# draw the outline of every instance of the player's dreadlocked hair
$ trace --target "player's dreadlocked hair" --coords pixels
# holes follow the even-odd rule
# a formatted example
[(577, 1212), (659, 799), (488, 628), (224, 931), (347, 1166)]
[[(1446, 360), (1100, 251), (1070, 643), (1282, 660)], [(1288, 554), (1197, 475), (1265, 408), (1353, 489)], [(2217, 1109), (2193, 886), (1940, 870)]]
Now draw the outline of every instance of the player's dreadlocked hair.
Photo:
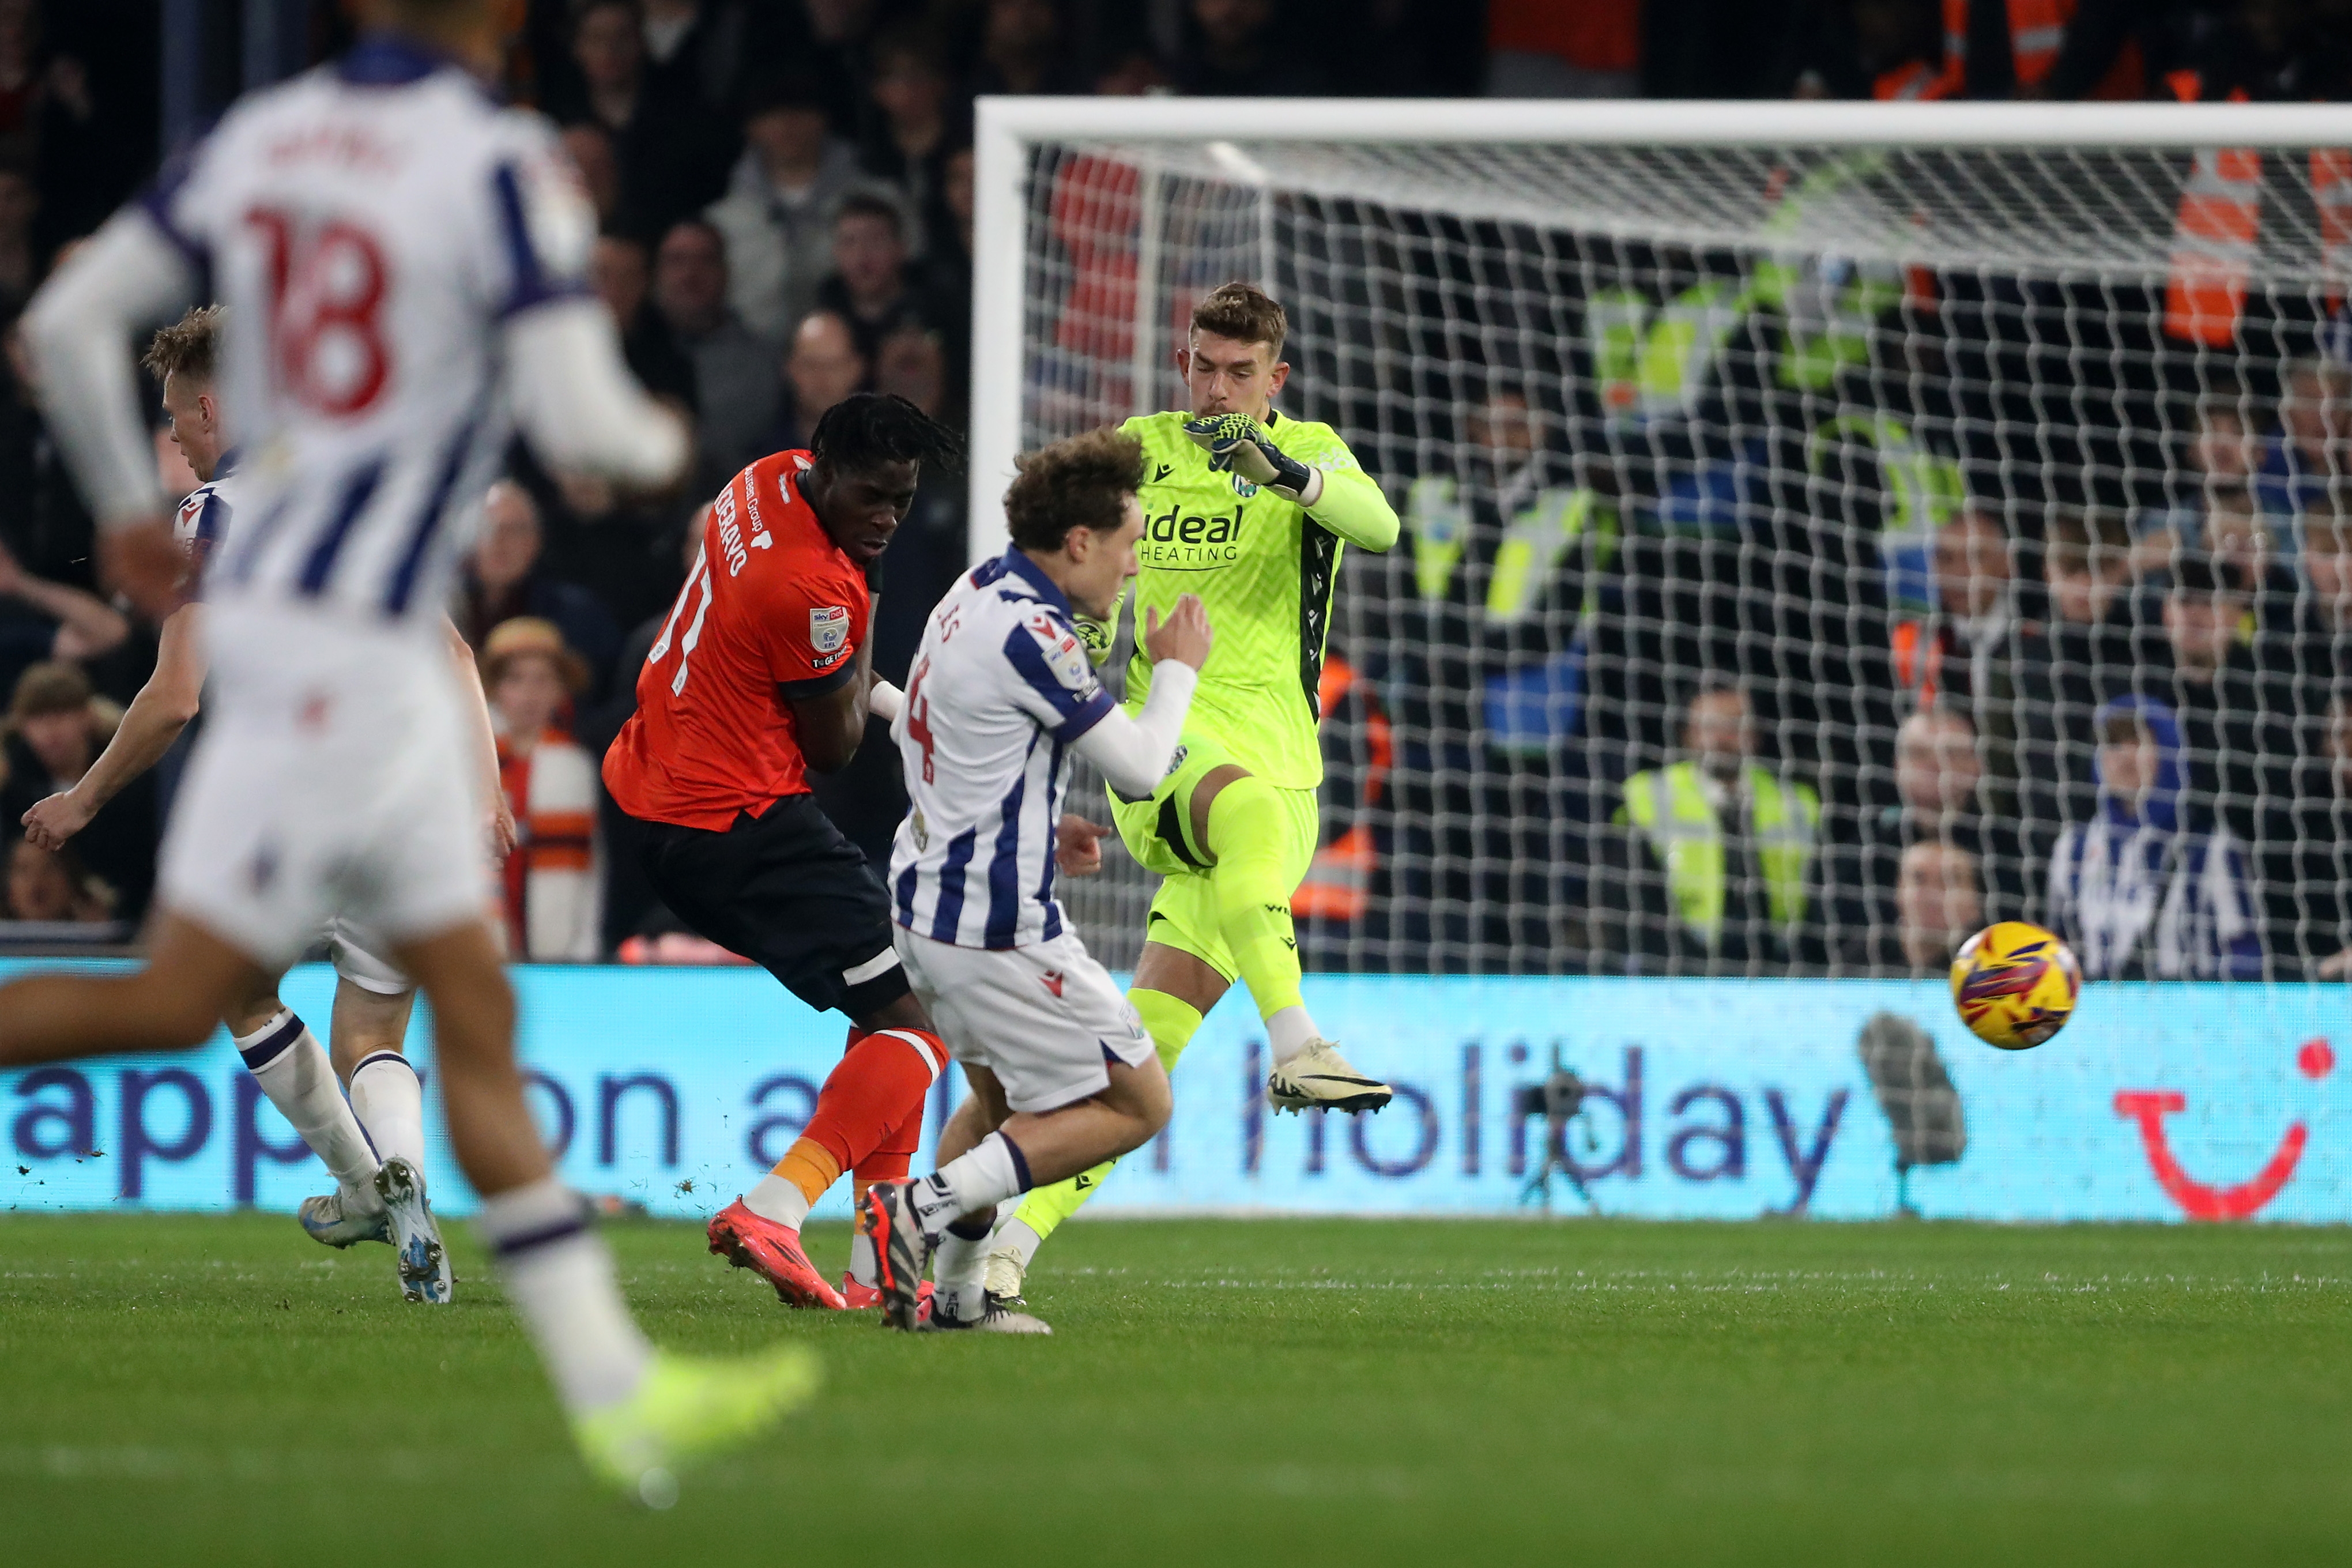
[(820, 417), (811, 440), (811, 450), (835, 473), (869, 471), (885, 464), (902, 462), (933, 462), (958, 468), (962, 460), (962, 446), (954, 433), (896, 394), (858, 393), (834, 405)]
[(141, 363), (159, 383), (176, 375), (196, 384), (208, 384), (214, 381), (217, 361), (220, 325), (224, 312), (219, 305), (207, 305), (188, 310), (179, 321), (156, 331)]
[(1138, 490), (1143, 480), (1143, 454), (1140, 441), (1108, 426), (1073, 437), (1017, 458), (1018, 474), (1003, 499), (1012, 542), (1023, 549), (1050, 553), (1059, 549), (1070, 530), (1081, 526), (1098, 532), (1117, 530), (1123, 521), (1125, 498)]

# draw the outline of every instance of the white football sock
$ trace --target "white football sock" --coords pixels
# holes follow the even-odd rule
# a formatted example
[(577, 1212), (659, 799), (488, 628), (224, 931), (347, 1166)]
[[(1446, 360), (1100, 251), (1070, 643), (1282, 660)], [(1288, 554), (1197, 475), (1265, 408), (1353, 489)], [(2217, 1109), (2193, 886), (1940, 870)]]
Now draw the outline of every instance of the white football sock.
[(984, 1274), (992, 1242), (986, 1235), (976, 1240), (961, 1237), (950, 1231), (941, 1237), (933, 1256), (932, 1269), (935, 1283), (934, 1317), (943, 1314), (962, 1321), (974, 1321), (984, 1315)]
[(589, 1228), (584, 1200), (551, 1175), (529, 1185), (483, 1199), (477, 1227), (493, 1251), (509, 1299), (522, 1318), (567, 1409), (580, 1415), (618, 1404), (635, 1391), (649, 1363), (653, 1350), (632, 1319), (618, 1289), (609, 1250)]
[(1004, 1198), (1027, 1191), (1031, 1185), (1026, 1163), (1016, 1146), (999, 1131), (931, 1175), (911, 1184), (907, 1190), (925, 1233), (937, 1237), (962, 1215), (992, 1208)]
[(343, 1192), (363, 1212), (376, 1212), (383, 1206), (372, 1185), (379, 1163), (341, 1090), (326, 1051), (291, 1009), (283, 1009), (258, 1029), (233, 1040), (261, 1090), (337, 1178)]
[(350, 1106), (381, 1159), (404, 1158), (421, 1176), (425, 1167), (421, 1083), (414, 1068), (399, 1052), (378, 1051), (362, 1059), (352, 1074), (349, 1089)]
[(861, 1232), (853, 1232), (850, 1246), (849, 1274), (853, 1280), (870, 1289), (878, 1288), (878, 1272), (876, 1251), (871, 1238)]
[(754, 1185), (743, 1197), (744, 1205), (756, 1215), (797, 1231), (804, 1224), (811, 1202), (797, 1184), (772, 1172)]
[(1273, 1063), (1278, 1066), (1298, 1056), (1313, 1039), (1319, 1037), (1319, 1030), (1303, 1005), (1292, 1005), (1279, 1010), (1265, 1020)]

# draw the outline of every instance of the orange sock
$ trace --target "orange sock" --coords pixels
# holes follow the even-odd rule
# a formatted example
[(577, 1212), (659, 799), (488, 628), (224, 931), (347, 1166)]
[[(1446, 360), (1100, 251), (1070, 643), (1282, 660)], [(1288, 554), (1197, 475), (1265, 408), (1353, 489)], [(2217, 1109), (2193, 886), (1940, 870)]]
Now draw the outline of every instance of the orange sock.
[(881, 1143), (854, 1167), (853, 1193), (859, 1200), (876, 1181), (901, 1181), (907, 1176), (921, 1136), (926, 1101), (919, 1100), (901, 1123), (887, 1133)]
[(802, 1142), (819, 1144), (833, 1161), (835, 1176), (842, 1170), (862, 1170), (876, 1152), (895, 1142), (892, 1135), (911, 1123), (918, 1134), (922, 1103), (949, 1058), (937, 1036), (915, 1028), (869, 1032), (856, 1038), (824, 1086)]
[(841, 1167), (824, 1146), (806, 1136), (802, 1136), (772, 1170), (774, 1173), (797, 1188), (809, 1205), (813, 1205), (840, 1175)]

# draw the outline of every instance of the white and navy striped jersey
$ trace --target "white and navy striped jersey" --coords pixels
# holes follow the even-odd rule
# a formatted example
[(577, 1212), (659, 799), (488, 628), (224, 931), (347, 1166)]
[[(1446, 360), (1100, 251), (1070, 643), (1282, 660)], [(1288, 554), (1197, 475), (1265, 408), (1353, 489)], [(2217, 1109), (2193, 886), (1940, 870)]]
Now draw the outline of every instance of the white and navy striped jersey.
[(347, 619), (429, 626), (444, 613), (451, 578), (512, 427), (500, 357), (500, 323), (539, 304), (582, 296), (593, 216), (548, 121), (535, 114), (501, 108), (457, 65), (379, 35), (334, 63), (240, 102), (186, 159), (169, 168), (143, 204), (148, 215), (227, 308), (221, 382), (245, 459), (239, 477), (243, 516), (206, 573), (209, 600), (317, 604)]
[(898, 745), (911, 808), (894, 842), (890, 874), (897, 921), (913, 932), (947, 944), (1002, 950), (1054, 940), (1065, 928), (1054, 890), (1055, 847), (1066, 754), (1078, 739), (1115, 710), (1076, 632), (1069, 600), (1036, 565), (1016, 549), (971, 570), (930, 616), (892, 733)]
[(173, 518), (173, 538), (189, 557), (193, 572), (200, 575), (207, 560), (225, 536), (235, 513), (234, 458), (225, 453), (213, 479), (201, 484), (182, 500)]

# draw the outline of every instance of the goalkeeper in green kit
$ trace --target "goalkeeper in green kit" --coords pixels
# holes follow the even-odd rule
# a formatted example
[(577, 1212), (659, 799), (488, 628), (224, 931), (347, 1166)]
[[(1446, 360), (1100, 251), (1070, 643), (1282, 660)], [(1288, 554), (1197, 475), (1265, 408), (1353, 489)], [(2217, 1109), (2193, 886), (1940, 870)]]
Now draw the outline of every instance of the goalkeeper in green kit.
[[(1215, 647), (1202, 671), (1174, 766), (1148, 799), (1111, 798), (1118, 832), (1139, 863), (1163, 877), (1129, 995), (1168, 1069), (1236, 976), (1246, 983), (1266, 1027), (1272, 1062), (1266, 1094), (1276, 1108), (1376, 1111), (1392, 1098), (1389, 1086), (1358, 1072), (1319, 1032), (1305, 1008), (1290, 904), (1317, 849), (1321, 762), (1318, 688), (1342, 543), (1384, 552), (1399, 538), (1398, 516), (1329, 426), (1284, 417), (1271, 407), (1291, 368), (1280, 358), (1287, 326), (1282, 307), (1257, 288), (1234, 281), (1202, 299), (1176, 362), (1188, 384), (1192, 410), (1135, 416), (1122, 429), (1144, 444), (1141, 537), (1132, 612), (1139, 626), (1150, 608), (1166, 617), (1181, 594), (1198, 594), (1218, 632)], [(997, 1235), (985, 1278), (991, 1295), (1015, 1300), (1036, 1246), (1088, 1197), (1111, 1168), (1108, 1164), (1032, 1193)], [(1081, 871), (1100, 857), (1095, 837), (1075, 824), (1062, 837), (1066, 868)], [(1148, 695), (1150, 664), (1139, 647), (1129, 667), (1125, 701), (1132, 711)]]

